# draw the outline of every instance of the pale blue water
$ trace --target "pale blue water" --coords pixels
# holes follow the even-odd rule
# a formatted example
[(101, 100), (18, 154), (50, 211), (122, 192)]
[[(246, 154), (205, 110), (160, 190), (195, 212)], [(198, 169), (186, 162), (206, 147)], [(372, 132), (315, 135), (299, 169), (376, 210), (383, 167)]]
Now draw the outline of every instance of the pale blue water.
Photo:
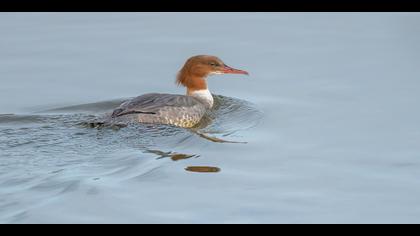
[[(418, 107), (420, 99), (420, 14), (416, 13), (0, 13), (0, 223), (420, 223), (420, 113)], [(247, 143), (223, 143), (210, 141), (189, 130), (164, 126), (132, 126), (117, 130), (109, 128), (94, 129), (82, 124), (110, 110), (127, 98), (150, 92), (184, 93), (183, 89), (174, 84), (175, 75), (187, 58), (197, 54), (217, 55), (229, 65), (251, 72), (249, 77), (230, 75), (212, 77), (209, 81), (211, 92), (220, 95), (211, 123), (199, 131), (218, 138)], [(220, 168), (218, 173), (198, 173), (184, 170), (191, 166), (208, 166)]]

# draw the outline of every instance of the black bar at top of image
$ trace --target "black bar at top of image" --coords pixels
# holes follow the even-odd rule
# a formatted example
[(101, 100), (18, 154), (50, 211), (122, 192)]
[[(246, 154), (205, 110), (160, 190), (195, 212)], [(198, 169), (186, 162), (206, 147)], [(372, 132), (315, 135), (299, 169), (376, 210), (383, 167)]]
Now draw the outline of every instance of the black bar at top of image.
[(252, 12), (304, 12), (308, 11), (313, 12), (325, 12), (329, 11), (344, 12), (348, 11), (352, 12), (371, 11), (400, 12), (398, 11), (411, 12), (420, 10), (419, 4), (414, 0), (364, 0), (334, 0), (255, 0), (251, 1), (247, 0), (220, 0), (216, 1), (212, 0), (83, 0), (2, 0), (0, 3), (0, 11), (29, 12), (27, 11), (58, 12), (81, 12), (101, 11), (103, 12), (122, 11), (135, 12), (139, 11), (166, 12), (209, 12), (214, 11), (229, 12), (233, 11)]

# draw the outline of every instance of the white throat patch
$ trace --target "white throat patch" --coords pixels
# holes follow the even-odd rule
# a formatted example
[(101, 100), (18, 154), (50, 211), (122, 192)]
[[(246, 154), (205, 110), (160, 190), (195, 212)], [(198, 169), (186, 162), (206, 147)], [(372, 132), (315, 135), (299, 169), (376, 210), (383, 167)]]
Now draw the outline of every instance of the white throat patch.
[(213, 106), (214, 100), (212, 95), (208, 89), (204, 89), (206, 90), (198, 90), (194, 91), (189, 95), (195, 97), (204, 101), (210, 106), (210, 109)]

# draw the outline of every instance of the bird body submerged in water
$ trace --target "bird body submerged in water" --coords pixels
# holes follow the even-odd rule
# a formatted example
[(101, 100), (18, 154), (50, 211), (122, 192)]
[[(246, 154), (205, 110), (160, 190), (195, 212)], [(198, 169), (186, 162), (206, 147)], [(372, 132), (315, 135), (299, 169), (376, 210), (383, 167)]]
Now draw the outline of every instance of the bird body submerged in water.
[(127, 118), (132, 121), (143, 123), (166, 124), (189, 128), (198, 124), (207, 111), (213, 107), (213, 97), (207, 86), (207, 77), (214, 74), (244, 74), (249, 75), (246, 71), (235, 69), (226, 65), (218, 58), (214, 56), (200, 55), (189, 58), (179, 72), (176, 80), (177, 84), (187, 88), (186, 95), (182, 95), (155, 93), (145, 94), (127, 101), (122, 104), (112, 112), (111, 119), (115, 120)]

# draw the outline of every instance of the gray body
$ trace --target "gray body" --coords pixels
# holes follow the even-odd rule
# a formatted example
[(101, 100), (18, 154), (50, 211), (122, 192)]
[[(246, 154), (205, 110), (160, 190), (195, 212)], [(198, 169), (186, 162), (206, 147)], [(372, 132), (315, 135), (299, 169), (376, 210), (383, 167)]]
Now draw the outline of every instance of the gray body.
[(151, 93), (149, 94), (145, 94), (125, 102), (113, 111), (111, 118), (117, 120), (121, 119), (127, 121), (145, 123), (151, 123), (166, 124), (189, 128), (199, 123), (199, 122), (209, 108), (203, 100), (192, 96), (168, 94)]

